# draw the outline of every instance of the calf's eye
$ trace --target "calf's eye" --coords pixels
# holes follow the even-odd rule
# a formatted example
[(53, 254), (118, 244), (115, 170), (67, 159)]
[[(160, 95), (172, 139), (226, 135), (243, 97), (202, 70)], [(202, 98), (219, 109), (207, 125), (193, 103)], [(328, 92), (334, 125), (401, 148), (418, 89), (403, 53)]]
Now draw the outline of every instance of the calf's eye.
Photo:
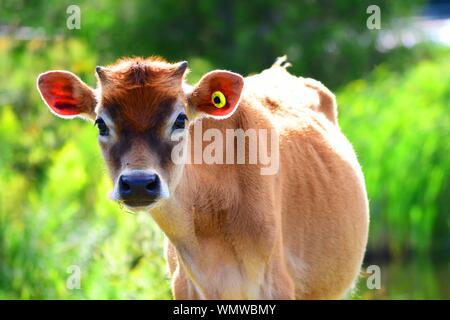
[(184, 113), (180, 113), (176, 119), (173, 125), (173, 130), (182, 129), (184, 129), (186, 124), (187, 118), (187, 117)]
[(109, 129), (106, 124), (102, 118), (98, 118), (95, 120), (95, 124), (98, 128), (100, 137), (101, 136), (108, 136), (109, 134)]

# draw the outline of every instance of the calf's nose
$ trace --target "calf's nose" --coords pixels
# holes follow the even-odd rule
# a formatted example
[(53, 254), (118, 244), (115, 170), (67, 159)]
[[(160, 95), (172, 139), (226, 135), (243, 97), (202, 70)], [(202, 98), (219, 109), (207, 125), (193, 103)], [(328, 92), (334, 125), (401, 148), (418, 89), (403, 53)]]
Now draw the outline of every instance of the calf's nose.
[(160, 192), (160, 180), (157, 174), (151, 173), (153, 174), (131, 174), (121, 175), (119, 178), (119, 192), (121, 199), (130, 204), (142, 205), (148, 202), (149, 203), (155, 200), (159, 196)]

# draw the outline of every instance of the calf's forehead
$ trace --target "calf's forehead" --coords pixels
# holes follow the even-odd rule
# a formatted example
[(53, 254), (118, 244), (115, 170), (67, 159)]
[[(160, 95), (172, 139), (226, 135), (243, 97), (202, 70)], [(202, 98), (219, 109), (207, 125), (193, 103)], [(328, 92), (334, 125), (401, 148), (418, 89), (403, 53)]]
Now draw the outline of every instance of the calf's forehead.
[(98, 104), (96, 111), (98, 115), (106, 111), (118, 127), (123, 126), (139, 131), (143, 131), (161, 124), (173, 111), (175, 102), (184, 98), (182, 85), (187, 64), (183, 63), (172, 64), (159, 57), (152, 57), (145, 59), (139, 57), (120, 59), (115, 64), (105, 67), (96, 68), (98, 83)]
[(96, 112), (100, 116), (106, 113), (118, 128), (124, 130), (140, 132), (161, 127), (176, 109), (176, 105), (181, 104), (183, 97), (179, 92), (147, 87), (141, 87), (129, 89), (110, 89), (106, 92), (102, 92), (99, 105)]

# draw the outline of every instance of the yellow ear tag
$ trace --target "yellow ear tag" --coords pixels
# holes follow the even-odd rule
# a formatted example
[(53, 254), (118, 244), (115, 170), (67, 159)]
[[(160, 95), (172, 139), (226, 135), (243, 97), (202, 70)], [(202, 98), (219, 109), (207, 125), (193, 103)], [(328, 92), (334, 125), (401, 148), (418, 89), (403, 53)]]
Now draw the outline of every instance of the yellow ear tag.
[(220, 91), (214, 91), (211, 96), (211, 100), (215, 107), (217, 108), (221, 108), (225, 106), (226, 104), (226, 99), (224, 94)]

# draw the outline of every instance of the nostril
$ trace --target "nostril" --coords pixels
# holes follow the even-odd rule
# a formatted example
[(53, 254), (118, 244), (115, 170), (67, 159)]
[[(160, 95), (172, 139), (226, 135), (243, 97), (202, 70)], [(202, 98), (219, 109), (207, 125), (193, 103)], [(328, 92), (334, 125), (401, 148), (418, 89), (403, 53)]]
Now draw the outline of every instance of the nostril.
[(145, 187), (148, 191), (152, 191), (156, 190), (159, 186), (159, 179), (157, 175), (152, 175)]
[(119, 188), (120, 186), (120, 191), (123, 192), (129, 192), (131, 190), (130, 186), (121, 175), (119, 182), (120, 184)]
[(155, 183), (153, 182), (148, 184), (147, 183), (146, 188), (147, 190), (152, 191), (155, 187)]

